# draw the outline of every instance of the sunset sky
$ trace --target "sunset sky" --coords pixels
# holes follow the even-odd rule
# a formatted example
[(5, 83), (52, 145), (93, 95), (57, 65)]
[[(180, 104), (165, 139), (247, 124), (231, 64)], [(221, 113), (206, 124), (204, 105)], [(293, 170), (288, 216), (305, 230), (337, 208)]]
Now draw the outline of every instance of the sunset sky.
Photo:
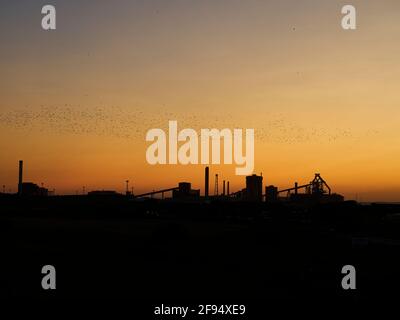
[[(128, 178), (138, 193), (176, 185), (180, 181), (191, 181), (194, 188), (203, 188), (204, 166), (151, 166), (146, 163), (146, 132), (153, 128), (167, 128), (169, 120), (177, 120), (180, 129), (187, 128), (255, 128), (255, 173), (264, 175), (264, 183), (286, 188), (295, 183), (308, 183), (318, 171), (335, 192), (364, 201), (400, 201), (400, 0), (346, 1), (320, 0), (164, 0), (68, 1), (2, 0), (0, 14), (0, 185), (17, 192), (18, 159), (25, 160), (25, 181), (41, 183), (60, 194), (74, 193), (86, 185), (86, 190), (107, 189), (123, 191)], [(221, 180), (230, 180), (232, 192), (244, 186), (244, 177), (235, 176), (234, 166), (210, 166), (211, 174), (219, 173)], [(57, 31), (44, 31), (41, 27), (41, 7), (51, 3), (57, 8)], [(357, 30), (347, 32), (341, 28), (341, 7), (350, 3), (357, 8)]]

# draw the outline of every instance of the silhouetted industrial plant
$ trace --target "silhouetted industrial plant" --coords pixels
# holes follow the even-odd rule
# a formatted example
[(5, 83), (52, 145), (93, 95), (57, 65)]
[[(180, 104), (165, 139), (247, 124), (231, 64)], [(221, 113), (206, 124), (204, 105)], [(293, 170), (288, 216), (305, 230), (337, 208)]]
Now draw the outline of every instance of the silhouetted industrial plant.
[[(390, 276), (390, 283), (396, 291), (400, 282), (398, 275), (400, 264), (397, 258), (400, 241), (398, 229), (400, 206), (393, 204), (361, 204), (354, 201), (344, 201), (343, 196), (333, 193), (331, 187), (318, 172), (308, 183), (293, 182), (293, 187), (282, 189), (270, 184), (265, 185), (266, 177), (262, 175), (245, 176), (243, 189), (232, 191), (230, 181), (218, 173), (212, 172), (210, 167), (204, 168), (204, 186), (201, 191), (193, 188), (191, 182), (180, 182), (174, 187), (156, 189), (140, 194), (133, 194), (132, 180), (121, 181), (125, 186), (125, 194), (110, 190), (93, 190), (86, 193), (86, 186), (76, 195), (56, 196), (42, 185), (24, 181), (24, 163), (20, 160), (18, 174), (18, 194), (0, 194), (0, 225), (4, 239), (13, 239), (2, 252), (18, 271), (3, 281), (0, 287), (0, 297), (13, 295), (46, 298), (29, 270), (37, 270), (40, 263), (55, 263), (61, 270), (59, 277), (61, 284), (56, 293), (67, 298), (126, 298), (161, 300), (170, 297), (181, 299), (188, 296), (198, 302), (204, 297), (218, 299), (222, 297), (233, 300), (294, 299), (305, 302), (330, 299), (347, 299), (337, 280), (342, 266), (353, 263), (364, 272), (358, 278), (365, 287), (357, 290), (358, 297), (367, 299), (385, 294), (388, 287), (380, 282), (383, 271)], [(81, 267), (91, 271), (81, 272)]]
[[(186, 201), (194, 202), (215, 200), (224, 201), (267, 202), (273, 203), (276, 202), (293, 202), (306, 204), (340, 202), (344, 201), (344, 197), (338, 194), (332, 193), (329, 186), (319, 173), (316, 173), (314, 179), (308, 183), (299, 186), (297, 182), (294, 183), (294, 187), (280, 190), (276, 186), (272, 185), (266, 186), (263, 190), (263, 175), (259, 176), (255, 174), (245, 177), (245, 183), (246, 187), (238, 191), (230, 193), (230, 181), (223, 180), (222, 187), (222, 193), (219, 193), (219, 175), (215, 173), (214, 189), (214, 193), (211, 197), (209, 193), (210, 173), (210, 168), (206, 166), (204, 178), (205, 183), (204, 188), (204, 194), (202, 197), (199, 189), (192, 189), (192, 184), (189, 182), (179, 182), (178, 186), (169, 188), (165, 188), (135, 195), (129, 189), (129, 180), (126, 180), (126, 189), (125, 196), (134, 201), (140, 199), (148, 198), (153, 199), (156, 195), (161, 195), (161, 200)], [(23, 181), (23, 162), (22, 159), (19, 163), (18, 195), (22, 197), (27, 197), (48, 196), (53, 194), (49, 190), (34, 183)], [(96, 190), (88, 192), (88, 196), (121, 196), (123, 195), (111, 190)]]
[(31, 182), (23, 182), (23, 160), (19, 161), (19, 169), (18, 190), (18, 195), (21, 196), (48, 196), (49, 194), (49, 190), (43, 187), (44, 186), (40, 187), (36, 184)]

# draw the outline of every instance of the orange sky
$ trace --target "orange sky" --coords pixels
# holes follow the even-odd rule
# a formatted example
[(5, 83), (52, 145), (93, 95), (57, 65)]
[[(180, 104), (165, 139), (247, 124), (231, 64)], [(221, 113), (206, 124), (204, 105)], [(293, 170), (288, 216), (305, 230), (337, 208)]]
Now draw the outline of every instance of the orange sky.
[[(340, 25), (342, 1), (177, 1), (145, 1), (120, 1), (118, 6), (103, 0), (79, 5), (79, 1), (56, 2), (58, 18), (56, 32), (45, 32), (40, 29), (40, 2), (36, 1), (6, 4), (0, 14), (2, 49), (0, 53), (0, 183), (16, 192), (18, 159), (25, 159), (25, 179), (54, 188), (60, 193), (74, 193), (85, 185), (87, 190), (112, 188), (123, 192), (126, 179), (132, 180), (136, 192), (174, 186), (180, 181), (190, 180), (196, 188), (203, 188), (203, 166), (149, 166), (145, 158), (147, 129), (168, 127), (168, 120), (177, 120), (180, 128), (255, 128), (255, 173), (262, 173), (267, 183), (283, 187), (311, 181), (315, 172), (320, 172), (335, 192), (364, 201), (400, 201), (400, 96), (399, 92), (400, 64), (399, 22), (400, 3), (396, 1), (352, 1), (358, 12), (358, 30), (345, 32)], [(244, 177), (235, 176), (234, 166), (211, 166), (211, 173), (231, 181), (231, 191), (244, 187)]]

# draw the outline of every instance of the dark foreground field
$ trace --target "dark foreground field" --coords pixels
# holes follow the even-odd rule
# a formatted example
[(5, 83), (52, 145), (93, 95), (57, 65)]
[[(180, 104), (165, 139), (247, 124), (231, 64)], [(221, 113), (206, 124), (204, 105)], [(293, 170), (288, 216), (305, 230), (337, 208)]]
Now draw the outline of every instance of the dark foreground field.
[[(244, 204), (165, 204), (154, 201), (135, 203), (120, 199), (103, 201), (84, 199), (29, 200), (3, 199), (0, 221), (2, 266), (0, 294), (3, 299), (121, 299), (151, 303), (235, 303), (283, 301), (299, 301), (308, 303), (312, 301), (365, 302), (376, 300), (395, 298), (400, 287), (400, 244), (398, 216), (399, 208), (395, 206), (361, 206), (351, 203), (307, 209), (303, 208)], [(47, 264), (56, 266), (57, 275), (57, 290), (46, 291), (41, 288), (41, 268)], [(357, 272), (357, 289), (345, 291), (341, 286), (341, 270), (344, 265), (355, 265)]]

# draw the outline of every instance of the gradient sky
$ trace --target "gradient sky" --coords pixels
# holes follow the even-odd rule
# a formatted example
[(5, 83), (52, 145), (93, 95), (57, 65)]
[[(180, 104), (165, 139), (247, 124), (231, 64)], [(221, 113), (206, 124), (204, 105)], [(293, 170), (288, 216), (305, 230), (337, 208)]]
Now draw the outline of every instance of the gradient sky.
[[(136, 192), (174, 186), (180, 181), (192, 181), (194, 188), (203, 188), (203, 166), (149, 166), (145, 159), (147, 129), (167, 128), (168, 120), (177, 120), (180, 128), (254, 128), (256, 135), (255, 173), (262, 172), (266, 183), (282, 188), (311, 181), (315, 172), (320, 172), (335, 192), (364, 201), (400, 201), (400, 4), (399, 0), (346, 1), (324, 0), (215, 0), (65, 1), (1, 0), (0, 21), (0, 184), (16, 192), (18, 159), (25, 160), (25, 180), (44, 184), (60, 193), (74, 193), (85, 185), (87, 190), (102, 189), (124, 190), (124, 180), (131, 179)], [(231, 182), (231, 191), (244, 187), (244, 177), (234, 176), (234, 166), (211, 166), (211, 173)], [(57, 8), (57, 30), (49, 33), (41, 29), (41, 6), (52, 3)], [(357, 31), (344, 31), (341, 27), (341, 6), (352, 3), (357, 9)]]

